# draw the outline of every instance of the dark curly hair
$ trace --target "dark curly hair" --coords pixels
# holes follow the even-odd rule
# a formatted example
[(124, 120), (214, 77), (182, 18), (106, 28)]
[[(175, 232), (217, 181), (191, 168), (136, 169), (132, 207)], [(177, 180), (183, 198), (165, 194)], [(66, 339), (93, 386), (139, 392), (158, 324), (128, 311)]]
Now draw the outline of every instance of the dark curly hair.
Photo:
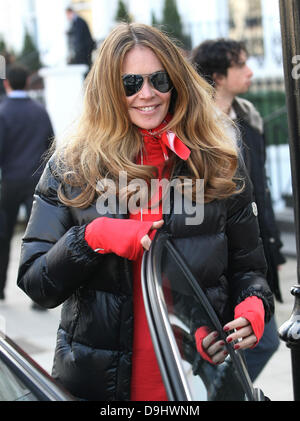
[(205, 78), (210, 84), (214, 85), (213, 74), (216, 73), (227, 76), (228, 68), (234, 64), (238, 64), (241, 52), (245, 52), (247, 55), (247, 49), (245, 43), (241, 41), (237, 41), (229, 39), (220, 38), (216, 40), (206, 40), (197, 47), (193, 49), (190, 59), (199, 74)]

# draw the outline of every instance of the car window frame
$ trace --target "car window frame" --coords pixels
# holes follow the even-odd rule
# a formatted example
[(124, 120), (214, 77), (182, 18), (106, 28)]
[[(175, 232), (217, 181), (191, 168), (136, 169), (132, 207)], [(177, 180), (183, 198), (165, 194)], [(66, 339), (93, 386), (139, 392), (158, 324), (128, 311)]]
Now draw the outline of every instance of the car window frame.
[[(153, 240), (149, 251), (145, 251), (143, 256), (141, 273), (144, 302), (148, 323), (153, 344), (168, 398), (171, 401), (192, 401), (190, 390), (183, 370), (179, 352), (168, 318), (167, 309), (159, 279), (160, 263), (160, 256), (164, 246), (170, 252), (181, 267), (187, 279), (197, 298), (205, 309), (220, 334), (220, 339), (226, 339), (226, 334), (223, 330), (220, 322), (213, 308), (193, 274), (188, 265), (174, 246), (169, 235), (163, 231), (158, 232)], [(235, 350), (231, 344), (227, 344), (227, 348), (231, 358), (238, 372), (245, 395), (249, 401), (263, 400), (261, 391), (254, 388), (249, 376), (244, 360), (240, 352)]]
[(56, 383), (54, 379), (40, 366), (24, 351), (13, 341), (1, 332), (0, 333), (0, 359), (17, 379), (28, 388), (29, 392), (39, 401), (71, 401), (76, 400), (71, 394)]

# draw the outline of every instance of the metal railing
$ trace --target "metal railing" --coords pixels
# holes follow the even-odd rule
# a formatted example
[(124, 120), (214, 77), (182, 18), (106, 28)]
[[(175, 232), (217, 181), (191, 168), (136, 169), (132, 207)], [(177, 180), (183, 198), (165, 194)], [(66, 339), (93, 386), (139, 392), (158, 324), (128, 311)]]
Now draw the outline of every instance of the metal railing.
[(285, 207), (292, 207), (292, 185), (290, 159), (288, 126), (286, 105), (277, 109), (264, 118), (264, 127), (266, 146), (266, 170), (275, 210), (279, 210)]
[(289, 146), (288, 115), (287, 117), (286, 97), (284, 79), (285, 78), (267, 78), (254, 80), (251, 89), (244, 97), (252, 102), (263, 118), (264, 126), (264, 133), (266, 148), (266, 170), (267, 176), (275, 211), (279, 211), (286, 207), (292, 207), (292, 187), (290, 161)]

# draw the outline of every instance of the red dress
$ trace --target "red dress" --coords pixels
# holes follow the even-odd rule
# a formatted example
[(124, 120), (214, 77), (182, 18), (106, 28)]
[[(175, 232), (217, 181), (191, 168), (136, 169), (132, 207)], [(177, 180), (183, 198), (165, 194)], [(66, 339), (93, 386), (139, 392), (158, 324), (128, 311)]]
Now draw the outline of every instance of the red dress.
[[(133, 299), (134, 307), (134, 330), (132, 371), (131, 390), (131, 400), (136, 401), (166, 401), (167, 397), (156, 358), (147, 322), (141, 287), (141, 267), (142, 255), (137, 260), (133, 262), (134, 276), (134, 295)], [(166, 161), (164, 155), (163, 150), (160, 143), (157, 139), (145, 136), (144, 141), (145, 149), (143, 155), (143, 161), (144, 165), (155, 165), (158, 169), (158, 178), (162, 179), (162, 171)], [(143, 221), (157, 221), (162, 219), (162, 210), (160, 205), (159, 214), (143, 213), (142, 218)], [(141, 213), (134, 215), (130, 214), (130, 219), (141, 220)]]

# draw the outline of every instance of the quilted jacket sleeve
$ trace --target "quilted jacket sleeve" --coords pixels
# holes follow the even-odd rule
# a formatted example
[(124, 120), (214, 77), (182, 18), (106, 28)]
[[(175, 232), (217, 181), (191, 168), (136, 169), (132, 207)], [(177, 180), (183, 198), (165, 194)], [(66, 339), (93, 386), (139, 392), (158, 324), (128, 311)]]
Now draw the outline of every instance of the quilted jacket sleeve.
[(58, 306), (64, 301), (79, 287), (88, 279), (91, 273), (101, 262), (102, 257), (91, 249), (84, 239), (85, 226), (73, 226), (72, 220), (69, 209), (60, 202), (57, 196), (59, 181), (51, 172), (51, 163), (49, 162), (37, 186), (34, 197), (34, 201), (30, 218), (22, 243), (20, 263), (17, 282), (18, 286), (34, 301), (45, 307), (52, 308)]
[(256, 296), (262, 299), (265, 310), (265, 321), (267, 322), (274, 312), (274, 302), (273, 295), (269, 287), (265, 278), (267, 268), (257, 219), (257, 208), (252, 195), (252, 185), (246, 171), (241, 167), (240, 172), (240, 178), (244, 180), (245, 186), (244, 190), (239, 194), (234, 196), (228, 200), (228, 211), (227, 226), (226, 230), (228, 241), (229, 260), (228, 265), (229, 270), (228, 277), (230, 281), (230, 292), (233, 308), (249, 296)]

